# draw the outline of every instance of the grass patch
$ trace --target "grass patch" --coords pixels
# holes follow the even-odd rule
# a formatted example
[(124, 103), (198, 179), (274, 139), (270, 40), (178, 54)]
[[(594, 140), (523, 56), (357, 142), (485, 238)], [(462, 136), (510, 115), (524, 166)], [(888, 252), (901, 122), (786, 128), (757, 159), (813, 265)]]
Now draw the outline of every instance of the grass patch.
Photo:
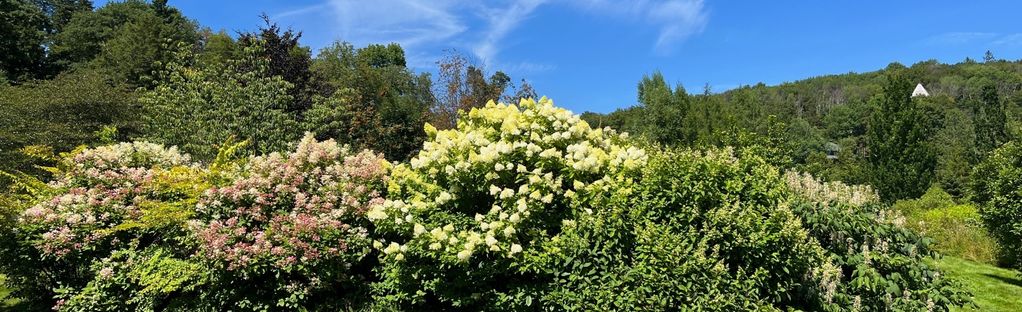
[(956, 278), (964, 284), (967, 289), (973, 293), (975, 302), (978, 308), (969, 308), (957, 309), (957, 311), (1017, 311), (1022, 305), (1022, 281), (1016, 271), (1000, 268), (994, 266), (953, 257), (945, 257), (936, 264), (949, 276)]

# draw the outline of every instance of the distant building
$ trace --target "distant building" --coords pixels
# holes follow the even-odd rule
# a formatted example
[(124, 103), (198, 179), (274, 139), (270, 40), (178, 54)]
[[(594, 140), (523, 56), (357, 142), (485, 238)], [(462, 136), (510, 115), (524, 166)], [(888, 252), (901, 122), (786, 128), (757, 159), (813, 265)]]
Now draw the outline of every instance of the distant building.
[(833, 142), (827, 142), (824, 146), (826, 154), (826, 158), (831, 160), (835, 160), (839, 158), (840, 146), (837, 144)]
[(911, 95), (912, 97), (923, 96), (928, 96), (930, 95), (926, 89), (925, 89), (921, 83), (918, 83)]

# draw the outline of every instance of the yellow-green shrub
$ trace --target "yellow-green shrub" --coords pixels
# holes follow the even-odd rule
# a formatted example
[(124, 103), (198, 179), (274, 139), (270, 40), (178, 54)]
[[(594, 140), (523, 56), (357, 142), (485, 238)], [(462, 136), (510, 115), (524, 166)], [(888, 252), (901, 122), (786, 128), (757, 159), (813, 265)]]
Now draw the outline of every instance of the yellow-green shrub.
[(990, 264), (997, 263), (997, 245), (983, 226), (981, 218), (977, 208), (969, 203), (957, 204), (952, 196), (937, 186), (933, 186), (924, 195), (917, 199), (907, 200), (900, 200), (891, 207), (906, 217), (906, 226), (933, 240), (933, 249), (942, 254)]
[(992, 239), (983, 226), (980, 214), (975, 206), (970, 204), (962, 204), (932, 209), (924, 212), (916, 218), (909, 219), (908, 225), (922, 234), (935, 240), (933, 248), (942, 254), (990, 264), (997, 263), (997, 243)]

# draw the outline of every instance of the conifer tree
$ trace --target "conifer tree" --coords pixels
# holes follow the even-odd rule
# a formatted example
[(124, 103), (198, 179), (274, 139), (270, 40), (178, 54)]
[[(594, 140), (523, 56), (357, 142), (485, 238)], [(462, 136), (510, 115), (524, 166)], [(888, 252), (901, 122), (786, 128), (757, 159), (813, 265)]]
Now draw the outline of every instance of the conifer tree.
[(920, 101), (925, 101), (925, 97), (911, 98), (913, 86), (905, 75), (905, 68), (899, 64), (893, 64), (887, 67), (886, 81), (879, 96), (873, 99), (873, 110), (867, 132), (867, 139), (869, 171), (873, 184), (885, 201), (917, 197), (923, 193), (931, 182), (935, 163), (933, 154), (926, 144), (926, 130), (922, 120), (922, 112), (919, 108)]

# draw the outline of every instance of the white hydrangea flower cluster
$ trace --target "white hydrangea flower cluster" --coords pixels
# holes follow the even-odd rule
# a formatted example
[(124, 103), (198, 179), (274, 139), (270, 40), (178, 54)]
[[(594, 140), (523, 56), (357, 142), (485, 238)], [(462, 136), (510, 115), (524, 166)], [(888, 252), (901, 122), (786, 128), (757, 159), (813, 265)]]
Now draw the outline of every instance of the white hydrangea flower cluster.
[(179, 152), (176, 146), (166, 147), (160, 144), (145, 142), (123, 142), (84, 150), (73, 157), (74, 166), (71, 170), (86, 170), (91, 169), (100, 171), (105, 170), (114, 170), (122, 168), (155, 166), (160, 167), (170, 167), (190, 163), (190, 156)]
[(457, 129), (439, 131), (427, 124), (426, 129), (431, 139), (424, 143), (422, 151), (406, 165), (399, 165), (393, 169), (388, 201), (371, 208), (366, 215), (381, 231), (396, 234), (401, 240), (375, 242), (375, 246), (389, 258), (401, 261), (410, 248), (445, 260), (466, 261), (481, 253), (502, 257), (515, 257), (538, 240), (550, 239), (548, 231), (556, 233), (563, 221), (579, 213), (593, 213), (585, 203), (594, 196), (618, 189), (630, 180), (625, 173), (634, 172), (647, 161), (645, 150), (625, 144), (626, 134), (617, 134), (613, 129), (594, 129), (570, 111), (557, 107), (547, 98), (537, 101), (524, 99), (517, 105), (488, 103), (461, 116)]

